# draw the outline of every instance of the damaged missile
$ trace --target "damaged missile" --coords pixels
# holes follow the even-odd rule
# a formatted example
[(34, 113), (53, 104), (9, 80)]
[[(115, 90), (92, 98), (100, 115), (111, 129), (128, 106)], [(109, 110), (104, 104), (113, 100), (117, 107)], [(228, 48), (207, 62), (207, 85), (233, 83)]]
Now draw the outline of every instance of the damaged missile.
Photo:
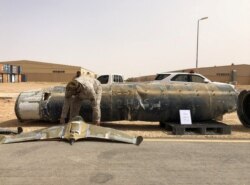
[[(212, 83), (183, 83), (173, 82), (165, 84), (147, 82), (149, 83), (132, 83), (112, 84), (103, 86), (103, 90), (101, 104), (101, 121), (135, 120), (146, 121), (157, 121), (161, 122), (174, 121), (179, 121), (179, 110), (184, 109), (190, 110), (192, 119), (194, 122), (199, 121), (205, 121), (215, 119), (222, 116), (227, 113), (235, 111), (237, 106), (237, 93), (233, 86), (229, 84), (210, 82)], [(20, 93), (16, 101), (15, 110), (16, 116), (20, 121), (33, 120), (42, 120), (46, 121), (57, 122), (60, 118), (61, 113), (64, 100), (65, 91), (65, 87), (61, 86), (57, 86), (52, 88), (35, 91), (28, 91)], [(90, 101), (84, 100), (81, 105), (80, 115), (88, 122), (92, 121), (92, 110)]]

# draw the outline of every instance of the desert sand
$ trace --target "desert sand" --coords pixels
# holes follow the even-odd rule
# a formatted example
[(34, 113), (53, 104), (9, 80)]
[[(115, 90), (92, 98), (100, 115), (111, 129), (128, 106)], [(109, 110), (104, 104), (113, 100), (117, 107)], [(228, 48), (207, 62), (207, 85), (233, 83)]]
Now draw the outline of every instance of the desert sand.
[[(236, 112), (225, 115), (223, 119), (223, 123), (231, 125), (232, 129), (231, 135), (200, 135), (192, 134), (180, 136), (173, 135), (171, 131), (167, 131), (159, 127), (159, 123), (157, 122), (128, 121), (104, 122), (101, 126), (109, 127), (124, 131), (129, 134), (136, 135), (140, 135), (146, 138), (184, 138), (191, 139), (195, 138), (200, 139), (250, 139), (250, 129), (245, 128), (240, 122), (237, 116)], [(57, 85), (66, 85), (63, 83), (31, 82), (26, 82), (24, 83), (6, 83), (0, 84), (0, 127), (9, 128), (13, 129), (19, 126), (23, 127), (24, 132), (32, 131), (37, 129), (44, 128), (51, 126), (57, 125), (60, 123), (54, 123), (38, 121), (28, 122), (19, 122), (17, 119), (14, 111), (15, 101), (19, 93), (23, 91), (30, 90), (35, 90), (50, 87)], [(237, 89), (241, 90), (244, 89), (250, 89), (250, 86), (237, 86)]]

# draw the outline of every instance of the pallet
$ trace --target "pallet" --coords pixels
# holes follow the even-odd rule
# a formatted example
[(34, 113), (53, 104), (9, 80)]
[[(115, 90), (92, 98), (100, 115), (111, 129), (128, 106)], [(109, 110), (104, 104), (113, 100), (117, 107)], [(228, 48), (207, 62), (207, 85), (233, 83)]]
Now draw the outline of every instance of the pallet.
[(190, 125), (182, 125), (174, 123), (165, 123), (165, 129), (167, 130), (171, 130), (174, 135), (188, 135), (192, 134), (209, 135), (216, 135), (214, 134), (221, 135), (230, 135), (231, 133), (231, 126), (223, 123), (213, 121), (213, 122), (195, 123), (194, 123)]

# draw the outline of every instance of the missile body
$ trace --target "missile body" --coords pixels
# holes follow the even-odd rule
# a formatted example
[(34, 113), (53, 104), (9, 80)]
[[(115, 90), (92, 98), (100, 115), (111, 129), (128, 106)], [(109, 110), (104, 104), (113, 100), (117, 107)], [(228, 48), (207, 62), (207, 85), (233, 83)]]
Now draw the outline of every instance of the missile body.
[[(103, 90), (101, 104), (101, 121), (133, 120), (150, 121), (179, 121), (179, 110), (190, 110), (192, 121), (202, 121), (215, 119), (225, 114), (236, 110), (237, 98), (237, 93), (231, 85), (220, 83), (184, 83), (175, 82), (166, 84), (147, 82), (149, 83), (125, 83), (119, 84), (103, 85)], [(31, 120), (42, 120), (54, 122), (59, 121), (64, 100), (65, 87), (61, 86), (57, 86), (52, 88), (36, 91), (21, 92), (16, 101), (15, 110), (16, 116), (20, 121)], [(81, 107), (80, 114), (85, 121), (91, 121), (92, 117), (92, 108), (89, 100), (84, 100)]]

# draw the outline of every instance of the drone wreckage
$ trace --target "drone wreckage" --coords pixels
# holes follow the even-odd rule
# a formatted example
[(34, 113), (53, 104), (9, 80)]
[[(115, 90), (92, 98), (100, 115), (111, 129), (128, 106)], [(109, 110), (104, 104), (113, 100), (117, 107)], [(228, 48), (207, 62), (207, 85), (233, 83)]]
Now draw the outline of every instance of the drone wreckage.
[(98, 126), (85, 123), (81, 117), (79, 116), (78, 116), (74, 118), (68, 124), (64, 125), (56, 126), (38, 130), (30, 132), (18, 134), (19, 135), (9, 136), (0, 136), (0, 144), (15, 143), (19, 142), (39, 140), (54, 139), (65, 139), (70, 142), (71, 146), (75, 141), (86, 138), (103, 139), (108, 140), (128, 143), (138, 145), (144, 140), (141, 136), (135, 137), (129, 135), (125, 133), (110, 128), (106, 128)]

